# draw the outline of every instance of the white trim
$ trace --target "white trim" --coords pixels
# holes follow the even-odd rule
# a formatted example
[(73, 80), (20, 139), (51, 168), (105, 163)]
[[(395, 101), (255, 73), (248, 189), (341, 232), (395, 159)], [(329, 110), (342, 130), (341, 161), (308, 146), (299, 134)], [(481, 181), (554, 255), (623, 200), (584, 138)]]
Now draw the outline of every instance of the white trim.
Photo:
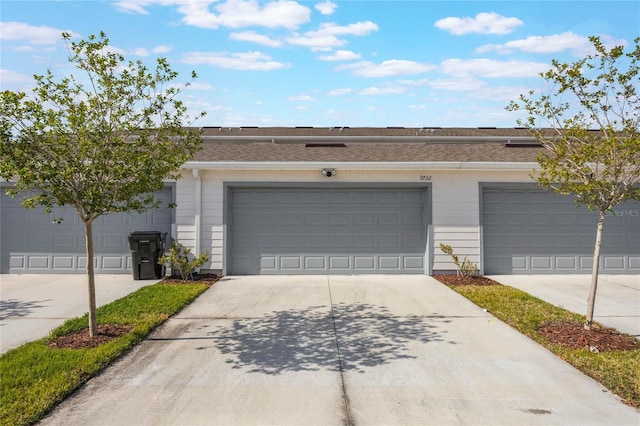
[(202, 202), (202, 184), (198, 169), (194, 168), (192, 171), (195, 182), (195, 187), (194, 208), (195, 212), (194, 217), (194, 230), (195, 234), (194, 249), (194, 254), (197, 258), (201, 251), (201, 242)]
[(326, 168), (333, 168), (345, 170), (469, 170), (526, 170), (539, 169), (539, 164), (535, 162), (466, 162), (454, 161), (402, 162), (340, 162), (298, 161), (285, 162), (263, 161), (226, 161), (222, 162), (204, 161), (190, 161), (183, 164), (183, 169), (224, 170), (312, 170)]
[(312, 143), (327, 143), (331, 142), (354, 143), (375, 143), (394, 142), (422, 144), (429, 143), (469, 143), (470, 141), (488, 143), (508, 143), (513, 141), (520, 142), (536, 142), (536, 138), (532, 136), (443, 136), (433, 135), (427, 132), (420, 134), (419, 132), (414, 136), (407, 135), (403, 136), (393, 136), (375, 135), (363, 136), (342, 134), (342, 135), (264, 135), (241, 135), (241, 131), (231, 134), (228, 132), (222, 132), (218, 134), (201, 135), (203, 141), (214, 141), (235, 142), (244, 143), (249, 142), (283, 144), (303, 142)]

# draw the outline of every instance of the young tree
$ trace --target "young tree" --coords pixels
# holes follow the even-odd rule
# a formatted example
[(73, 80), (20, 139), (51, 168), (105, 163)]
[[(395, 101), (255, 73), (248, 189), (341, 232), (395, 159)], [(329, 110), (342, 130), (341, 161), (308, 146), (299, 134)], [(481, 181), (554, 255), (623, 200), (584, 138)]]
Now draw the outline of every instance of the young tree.
[(23, 205), (30, 208), (40, 205), (49, 213), (53, 207), (66, 205), (74, 207), (85, 226), (88, 288), (89, 328), (91, 337), (97, 334), (92, 223), (98, 217), (114, 212), (138, 212), (157, 207), (159, 203), (150, 193), (161, 189), (166, 178), (179, 178), (178, 168), (200, 148), (201, 140), (200, 132), (188, 127), (193, 118), (188, 117), (186, 106), (176, 97), (183, 89), (170, 84), (178, 75), (163, 57), (158, 60), (154, 71), (139, 62), (125, 61), (124, 57), (109, 47), (109, 40), (103, 32), (99, 37), (92, 35), (87, 40), (73, 41), (68, 33), (62, 35), (69, 53), (69, 60), (79, 72), (79, 76), (71, 75), (57, 80), (49, 69), (45, 75), (35, 75), (35, 87), (31, 95), (6, 91), (0, 92), (0, 177), (16, 183), (9, 194), (23, 193)]
[[(598, 37), (590, 37), (595, 52), (573, 63), (563, 63), (553, 60), (551, 69), (540, 75), (552, 87), (546, 93), (536, 94), (533, 90), (510, 103), (507, 109), (513, 111), (524, 110), (529, 117), (525, 120), (518, 120), (519, 124), (530, 128), (537, 139), (546, 149), (538, 158), (541, 170), (534, 177), (540, 185), (566, 195), (575, 194), (577, 204), (584, 205), (599, 213), (593, 257), (592, 277), (587, 309), (585, 329), (591, 329), (596, 296), (602, 236), (606, 215), (617, 205), (628, 200), (640, 200), (640, 38), (635, 38), (635, 48), (625, 53), (623, 45), (608, 49)], [(551, 131), (538, 127), (539, 120), (551, 127)]]

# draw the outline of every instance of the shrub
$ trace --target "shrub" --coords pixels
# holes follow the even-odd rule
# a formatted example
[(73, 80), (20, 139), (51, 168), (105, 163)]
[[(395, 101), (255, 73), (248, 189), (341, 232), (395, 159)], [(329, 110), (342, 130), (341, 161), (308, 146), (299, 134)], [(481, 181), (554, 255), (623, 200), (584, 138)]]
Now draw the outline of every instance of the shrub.
[(456, 267), (457, 271), (457, 275), (461, 275), (466, 277), (470, 277), (475, 275), (479, 271), (478, 265), (472, 262), (465, 256), (465, 257), (461, 263), (458, 256), (453, 253), (453, 249), (448, 245), (441, 243), (440, 248), (442, 252), (451, 256)]
[(181, 243), (174, 242), (168, 253), (162, 256), (158, 259), (158, 263), (167, 266), (171, 267), (172, 274), (176, 275), (176, 271), (180, 275), (181, 279), (185, 281), (189, 279), (193, 279), (193, 272), (209, 260), (209, 253), (203, 253), (196, 257), (191, 254), (191, 249), (184, 247)]

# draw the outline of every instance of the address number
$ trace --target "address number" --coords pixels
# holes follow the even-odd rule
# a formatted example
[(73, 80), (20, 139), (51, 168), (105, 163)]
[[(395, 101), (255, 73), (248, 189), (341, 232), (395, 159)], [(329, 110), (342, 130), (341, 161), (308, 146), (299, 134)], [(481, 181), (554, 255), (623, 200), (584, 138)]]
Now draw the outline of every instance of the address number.
[(420, 181), (430, 181), (432, 180), (432, 176), (430, 175), (420, 175)]

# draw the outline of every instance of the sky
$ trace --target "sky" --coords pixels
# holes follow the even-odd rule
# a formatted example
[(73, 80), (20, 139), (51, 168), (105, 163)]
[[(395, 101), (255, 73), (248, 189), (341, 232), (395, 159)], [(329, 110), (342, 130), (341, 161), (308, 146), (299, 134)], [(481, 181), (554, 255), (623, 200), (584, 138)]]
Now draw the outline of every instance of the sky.
[(199, 77), (180, 95), (193, 115), (205, 110), (207, 115), (195, 123), (200, 126), (305, 126), (396, 127), (515, 127), (520, 116), (504, 107), (523, 92), (546, 89), (539, 74), (549, 68), (551, 61), (574, 62), (592, 51), (588, 36), (599, 35), (607, 46), (622, 45), (629, 47), (640, 34), (640, 1), (526, 1), (516, 0), (490, 1), (381, 0), (377, 1), (209, 0), (29, 1), (0, 0), (0, 89), (31, 92), (34, 74), (45, 74), (47, 69), (61, 77), (73, 72), (61, 34), (68, 31), (76, 41), (105, 31), (112, 47), (131, 60), (140, 60), (152, 67), (158, 57), (164, 57), (179, 74), (177, 81), (186, 83), (194, 70)]

